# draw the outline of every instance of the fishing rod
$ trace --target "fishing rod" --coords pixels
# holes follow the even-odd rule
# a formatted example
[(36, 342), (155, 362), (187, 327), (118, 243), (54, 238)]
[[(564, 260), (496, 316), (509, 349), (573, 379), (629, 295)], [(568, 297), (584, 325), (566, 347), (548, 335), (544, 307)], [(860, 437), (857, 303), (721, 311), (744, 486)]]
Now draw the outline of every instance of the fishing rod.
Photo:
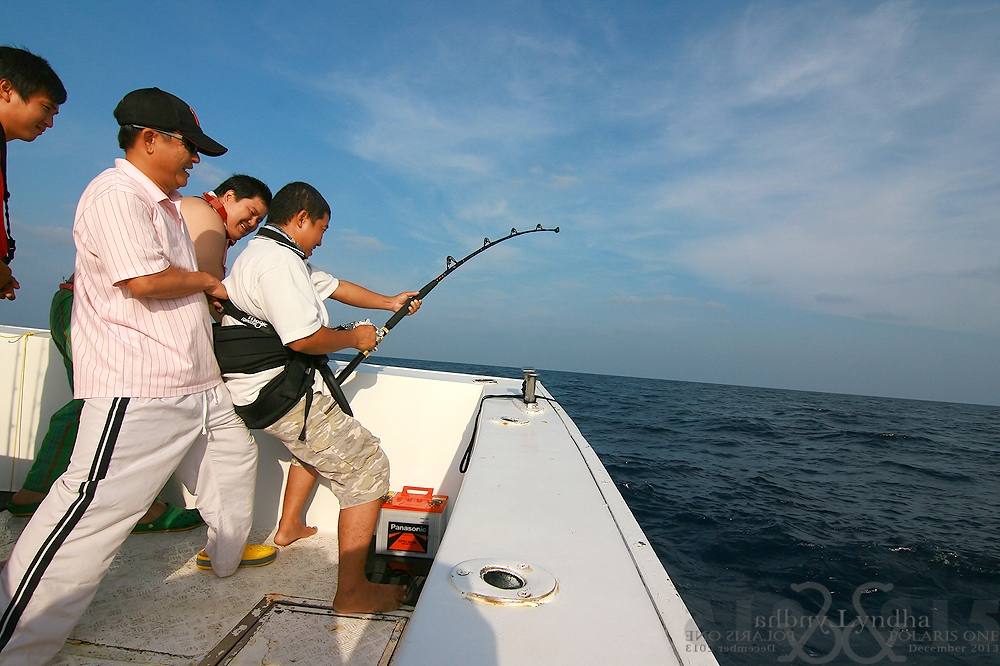
[[(502, 238), (492, 241), (488, 237), (484, 239), (483, 246), (457, 261), (450, 254), (446, 259), (446, 270), (441, 274), (426, 284), (416, 295), (409, 298), (377, 332), (377, 341), (379, 342), (386, 337), (395, 325), (399, 323), (407, 313), (410, 305), (414, 300), (422, 300), (445, 278), (475, 256), (500, 243), (516, 236), (539, 232), (550, 232), (559, 233), (559, 227), (551, 228), (544, 228), (539, 224), (533, 229), (522, 231), (512, 228), (509, 234)], [(337, 384), (341, 385), (356, 368), (360, 364), (370, 355), (372, 350), (367, 350), (358, 353), (351, 361), (336, 377)]]

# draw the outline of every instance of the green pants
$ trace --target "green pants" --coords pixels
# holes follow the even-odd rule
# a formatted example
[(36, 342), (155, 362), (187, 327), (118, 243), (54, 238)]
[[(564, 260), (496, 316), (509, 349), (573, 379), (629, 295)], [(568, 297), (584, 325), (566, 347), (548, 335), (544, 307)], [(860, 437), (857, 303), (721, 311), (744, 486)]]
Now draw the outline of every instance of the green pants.
[[(80, 416), (84, 404), (83, 400), (74, 399), (67, 403), (52, 415), (46, 434), (32, 466), (23, 485), (23, 489), (43, 493), (47, 493), (56, 479), (67, 469), (76, 440)], [(64, 361), (71, 390), (73, 386), (73, 376), (70, 325), (73, 297), (73, 291), (61, 287), (54, 295), (50, 309), (50, 327), (52, 339)]]

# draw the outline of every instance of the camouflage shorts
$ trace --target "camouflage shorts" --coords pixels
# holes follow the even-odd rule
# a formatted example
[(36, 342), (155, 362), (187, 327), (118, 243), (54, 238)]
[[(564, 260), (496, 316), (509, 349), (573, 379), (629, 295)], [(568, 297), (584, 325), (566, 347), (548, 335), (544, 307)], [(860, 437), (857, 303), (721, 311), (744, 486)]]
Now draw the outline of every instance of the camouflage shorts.
[(389, 462), (379, 445), (379, 439), (352, 417), (345, 414), (331, 396), (314, 392), (307, 426), (305, 442), (298, 439), (302, 426), (305, 403), (304, 396), (294, 408), (265, 431), (280, 440), (297, 460), (314, 467), (321, 475), (331, 481), (333, 490), (343, 508), (362, 504), (384, 496), (388, 490)]

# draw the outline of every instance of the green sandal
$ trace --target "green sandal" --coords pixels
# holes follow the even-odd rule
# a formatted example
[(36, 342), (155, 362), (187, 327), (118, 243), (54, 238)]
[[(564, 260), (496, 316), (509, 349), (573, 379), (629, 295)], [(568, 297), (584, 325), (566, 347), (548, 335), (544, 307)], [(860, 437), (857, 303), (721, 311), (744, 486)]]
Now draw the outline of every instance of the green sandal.
[(190, 530), (205, 524), (197, 509), (185, 509), (168, 504), (164, 512), (154, 521), (137, 524), (131, 533), (166, 533)]

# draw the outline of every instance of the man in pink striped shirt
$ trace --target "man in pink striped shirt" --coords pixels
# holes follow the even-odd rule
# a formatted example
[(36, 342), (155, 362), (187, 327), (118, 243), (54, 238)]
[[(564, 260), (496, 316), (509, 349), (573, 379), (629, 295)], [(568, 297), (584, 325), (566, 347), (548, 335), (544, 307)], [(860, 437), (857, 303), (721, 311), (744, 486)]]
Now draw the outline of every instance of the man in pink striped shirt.
[(72, 331), (76, 397), (85, 400), (75, 449), (68, 470), (59, 478), (22, 533), (0, 578), (0, 662), (7, 664), (43, 664), (57, 652), (89, 604), (116, 551), (174, 471), (189, 490), (198, 494), (197, 506), (209, 527), (207, 547), (196, 557), (199, 568), (212, 568), (218, 576), (230, 576), (239, 566), (267, 564), (277, 555), (273, 547), (245, 544), (251, 525), (257, 454), (254, 439), (234, 411), (212, 350), (210, 319), (203, 295), (225, 298), (227, 293), (216, 276), (197, 270), (195, 252), (180, 212), (179, 188), (187, 184), (189, 170), (205, 155), (218, 156), (227, 150), (203, 132), (192, 109), (179, 98), (153, 87), (128, 93), (115, 110), (124, 157), (92, 181), (81, 196), (74, 225), (77, 256)]

